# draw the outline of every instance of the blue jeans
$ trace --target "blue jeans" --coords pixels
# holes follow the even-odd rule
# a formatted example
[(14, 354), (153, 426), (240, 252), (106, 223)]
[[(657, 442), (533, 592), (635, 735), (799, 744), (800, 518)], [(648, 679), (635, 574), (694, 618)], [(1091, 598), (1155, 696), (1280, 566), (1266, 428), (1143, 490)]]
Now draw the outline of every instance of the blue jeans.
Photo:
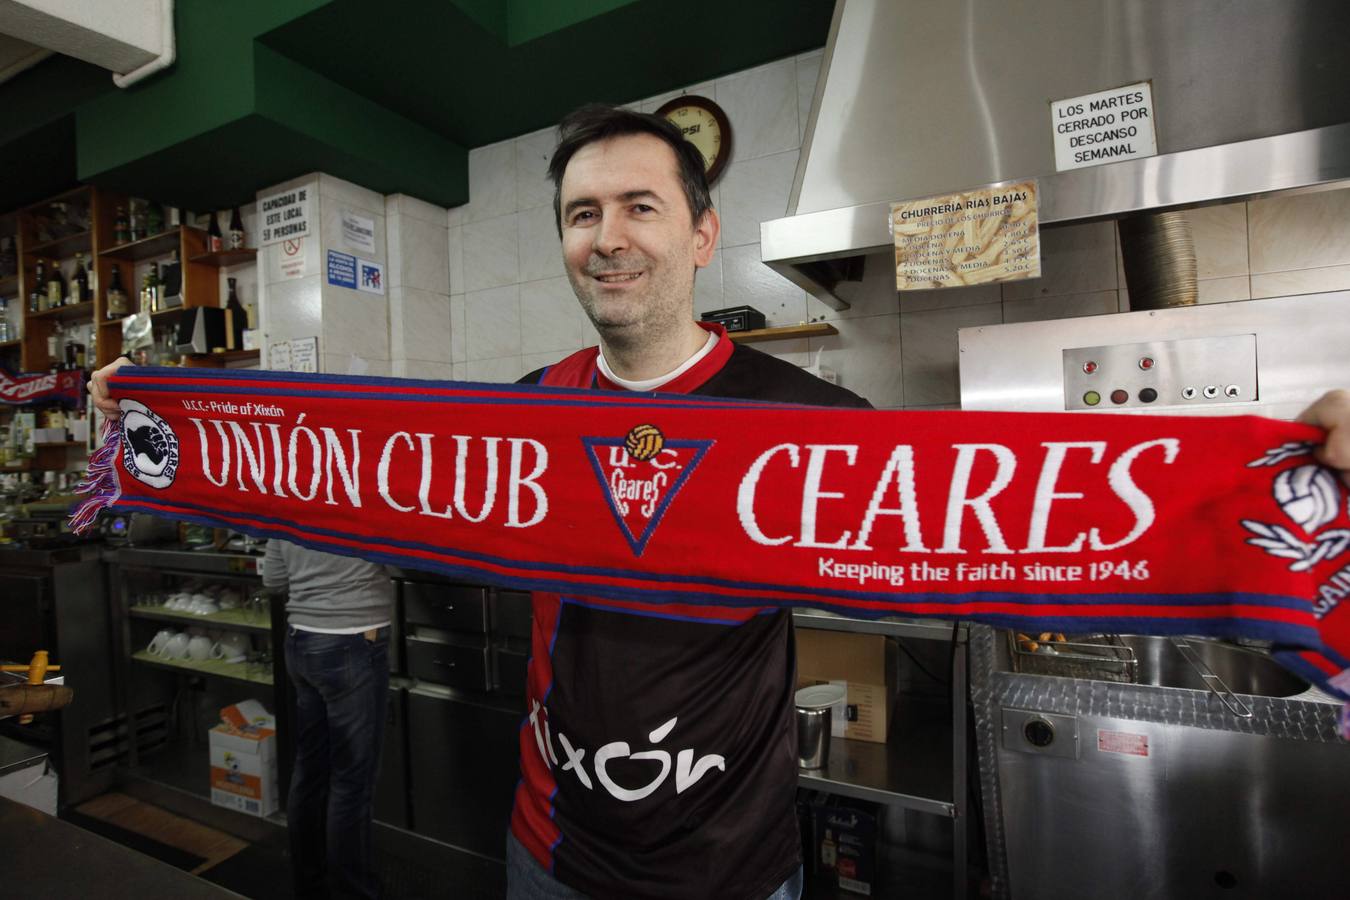
[[(508, 881), (507, 900), (587, 900), (587, 896), (559, 882), (535, 860), (514, 835), (508, 832), (507, 839), (507, 875)], [(803, 870), (799, 867), (796, 873), (769, 895), (765, 900), (800, 900), (803, 888)]]
[(288, 826), (296, 897), (303, 898), (377, 898), (380, 888), (373, 869), (371, 841), (372, 802), (384, 732), (388, 691), (388, 628), (379, 629), (373, 642), (362, 635), (331, 635), (288, 628), (285, 644), (285, 662), (296, 696), (294, 724), (295, 758), (287, 805)]

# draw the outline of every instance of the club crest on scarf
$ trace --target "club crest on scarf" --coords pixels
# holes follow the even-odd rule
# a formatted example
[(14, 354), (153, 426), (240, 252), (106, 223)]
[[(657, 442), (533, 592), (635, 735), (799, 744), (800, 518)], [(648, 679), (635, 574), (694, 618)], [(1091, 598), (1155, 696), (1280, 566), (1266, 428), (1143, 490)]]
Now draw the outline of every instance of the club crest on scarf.
[[(1350, 529), (1322, 529), (1337, 517), (1342, 499), (1336, 476), (1329, 470), (1312, 462), (1282, 470), (1273, 481), (1272, 494), (1285, 516), (1312, 540), (1302, 540), (1290, 529), (1279, 523), (1266, 523), (1248, 519), (1242, 520), (1242, 525), (1254, 534), (1246, 542), (1274, 556), (1290, 559), (1290, 571), (1304, 571), (1341, 555), (1350, 549)], [(1313, 444), (1291, 442), (1269, 450), (1263, 457), (1248, 463), (1248, 468), (1272, 466), (1289, 459), (1312, 454)]]
[(644, 423), (634, 426), (624, 437), (583, 437), (582, 442), (607, 503), (621, 532), (636, 556), (641, 556), (660, 522), (679, 492), (714, 442), (710, 440), (670, 440), (656, 426)]
[(119, 404), (123, 413), (121, 420), (121, 441), (125, 450), (122, 455), (124, 468), (137, 480), (153, 488), (166, 489), (174, 482), (179, 462), (179, 442), (171, 426), (152, 410), (138, 401), (123, 399)]

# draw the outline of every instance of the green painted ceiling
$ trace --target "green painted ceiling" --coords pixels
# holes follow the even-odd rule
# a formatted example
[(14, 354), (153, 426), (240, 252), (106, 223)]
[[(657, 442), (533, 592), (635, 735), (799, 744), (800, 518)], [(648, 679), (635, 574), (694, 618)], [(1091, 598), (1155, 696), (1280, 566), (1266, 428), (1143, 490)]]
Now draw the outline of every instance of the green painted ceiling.
[(386, 193), (403, 192), (448, 206), (467, 201), (467, 149), (549, 126), (572, 107), (591, 100), (626, 102), (824, 45), (833, 0), (451, 0), (230, 0), (179, 0), (176, 16), (178, 63), (130, 90), (115, 90), (107, 73), (67, 58), (54, 58), (0, 86), (0, 211), (61, 190), (78, 179), (196, 209), (249, 201), (257, 189), (308, 171), (321, 170)]

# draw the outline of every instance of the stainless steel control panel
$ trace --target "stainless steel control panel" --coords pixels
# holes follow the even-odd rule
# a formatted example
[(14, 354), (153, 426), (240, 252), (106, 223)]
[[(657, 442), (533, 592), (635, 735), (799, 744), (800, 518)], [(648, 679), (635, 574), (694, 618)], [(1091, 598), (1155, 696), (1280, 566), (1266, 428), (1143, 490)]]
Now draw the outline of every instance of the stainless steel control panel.
[(1115, 408), (1164, 408), (1248, 402), (1258, 400), (1256, 334), (1238, 334), (1219, 337), (1070, 348), (1062, 351), (1065, 410)]

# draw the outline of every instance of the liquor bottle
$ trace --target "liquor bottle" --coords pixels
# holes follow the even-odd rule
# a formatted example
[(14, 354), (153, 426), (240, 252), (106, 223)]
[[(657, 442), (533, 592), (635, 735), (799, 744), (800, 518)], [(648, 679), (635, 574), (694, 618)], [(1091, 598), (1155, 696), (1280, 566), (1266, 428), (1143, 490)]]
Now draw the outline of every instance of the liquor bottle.
[(71, 287), (68, 299), (71, 304), (82, 303), (89, 299), (88, 286), (88, 278), (83, 254), (77, 252), (75, 262), (75, 268), (71, 283)]
[(161, 301), (162, 297), (162, 283), (159, 276), (159, 269), (158, 264), (152, 262), (147, 276), (148, 280), (148, 296), (149, 304), (147, 308), (152, 312), (158, 312), (162, 307)]
[(120, 280), (120, 267), (114, 266), (111, 275), (106, 297), (106, 317), (112, 319), (125, 317), (129, 314), (128, 305), (128, 298)]
[(53, 260), (51, 264), (46, 287), (47, 295), (47, 309), (53, 309), (63, 305), (64, 291), (65, 287), (61, 276), (59, 263)]
[(245, 234), (239, 209), (236, 205), (232, 210), (229, 228), (229, 247), (233, 250), (242, 249), (245, 244)]
[(59, 371), (61, 367), (61, 360), (60, 353), (62, 342), (62, 327), (57, 321), (47, 336), (47, 349), (50, 371)]
[(207, 251), (211, 253), (217, 253), (223, 251), (223, 240), (216, 213), (213, 211), (209, 214), (210, 219), (207, 236)]
[(129, 202), (130, 236), (132, 241), (140, 240), (147, 236), (146, 232), (145, 201), (133, 197)]
[(156, 203), (147, 203), (147, 214), (146, 214), (148, 234), (153, 235), (163, 232), (165, 224), (164, 219), (163, 207)]
[(228, 278), (228, 294), (226, 306), (226, 334), (228, 350), (240, 350), (243, 346), (243, 332), (249, 326), (247, 313), (238, 297), (236, 287), (238, 281), (234, 278)]
[(97, 275), (92, 253), (87, 257), (86, 270), (86, 299), (92, 301), (97, 294)]
[(5, 343), (13, 339), (11, 332), (8, 316), (8, 301), (5, 297), (0, 297), (0, 343)]
[(119, 205), (116, 209), (116, 215), (114, 229), (114, 239), (116, 243), (125, 243), (130, 241), (130, 227), (125, 208)]
[(29, 312), (37, 312), (45, 309), (45, 292), (46, 288), (44, 266), (43, 261), (39, 258), (36, 263), (36, 271), (34, 281), (29, 294)]
[(14, 239), (11, 235), (0, 237), (0, 278), (14, 275), (17, 271), (17, 259), (14, 248)]

